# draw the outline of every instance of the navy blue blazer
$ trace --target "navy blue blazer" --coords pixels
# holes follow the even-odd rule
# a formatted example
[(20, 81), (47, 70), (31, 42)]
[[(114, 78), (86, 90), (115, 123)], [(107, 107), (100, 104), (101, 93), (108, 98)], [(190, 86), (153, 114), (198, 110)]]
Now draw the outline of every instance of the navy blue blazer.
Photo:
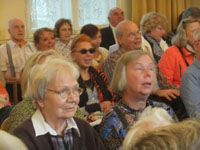
[(115, 45), (115, 41), (114, 36), (112, 30), (110, 26), (106, 27), (101, 29), (102, 38), (102, 41), (100, 46), (103, 47), (104, 47), (109, 50), (109, 46), (113, 45), (114, 43)]

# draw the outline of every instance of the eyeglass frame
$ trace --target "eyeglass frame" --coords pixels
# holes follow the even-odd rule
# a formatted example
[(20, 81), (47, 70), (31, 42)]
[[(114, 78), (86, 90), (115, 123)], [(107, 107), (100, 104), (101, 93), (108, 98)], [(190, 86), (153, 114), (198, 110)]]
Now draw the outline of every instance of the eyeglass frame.
[[(57, 90), (49, 89), (50, 88), (46, 89), (51, 92), (55, 93), (61, 96), (61, 98), (66, 99), (67, 99), (71, 92), (74, 96), (78, 96), (77, 97), (81, 95), (83, 93), (83, 89), (79, 87), (77, 88), (67, 89), (65, 88), (58, 91)], [(78, 92), (78, 95), (77, 95), (73, 92)], [(74, 91), (74, 89), (77, 89), (77, 91)], [(66, 95), (62, 95), (65, 94), (64, 91), (65, 93), (66, 91)]]

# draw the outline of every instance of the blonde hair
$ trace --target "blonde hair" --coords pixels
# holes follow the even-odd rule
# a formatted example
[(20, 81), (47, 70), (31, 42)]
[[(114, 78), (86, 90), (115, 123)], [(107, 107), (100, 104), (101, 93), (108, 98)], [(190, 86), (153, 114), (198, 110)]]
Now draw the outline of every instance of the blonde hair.
[(0, 130), (0, 140), (1, 138), (0, 143), (0, 150), (28, 150), (28, 149), (22, 141), (18, 138), (17, 137), (10, 134), (9, 133), (2, 130)]
[(33, 66), (37, 64), (41, 61), (42, 58), (49, 57), (62, 57), (62, 56), (58, 54), (55, 50), (50, 50), (46, 51), (38, 51), (33, 54), (27, 61), (23, 70), (21, 78), (21, 86), (22, 94), (23, 96), (26, 90), (27, 86), (28, 75)]
[(167, 24), (167, 18), (163, 15), (159, 13), (155, 12), (150, 12), (146, 14), (145, 14), (142, 18), (140, 22), (140, 29), (143, 35), (144, 34), (150, 32), (160, 25), (161, 26), (165, 29)]
[(150, 130), (154, 129), (154, 128), (163, 126), (168, 125), (174, 122), (174, 121), (171, 117), (167, 111), (162, 108), (156, 108), (158, 107), (153, 108), (150, 106), (146, 108), (145, 109), (141, 114), (138, 120), (132, 127), (127, 134), (123, 143), (123, 150), (129, 149), (130, 145), (136, 141), (137, 139), (138, 138), (147, 131)]
[(188, 27), (188, 24), (196, 22), (200, 24), (197, 19), (185, 18), (187, 19), (184, 19), (180, 22), (178, 26), (176, 35), (172, 38), (172, 44), (177, 46), (180, 47), (186, 46), (187, 42), (186, 31), (185, 32), (187, 25)]
[(200, 123), (196, 121), (189, 120), (178, 123), (171, 124), (167, 126), (156, 128), (150, 131), (148, 131), (140, 137), (133, 143), (130, 145), (129, 149), (125, 149), (128, 150), (199, 150), (200, 146)]
[[(127, 83), (126, 74), (126, 68), (127, 66), (131, 61), (139, 59), (140, 57), (144, 55), (148, 55), (151, 58), (147, 53), (142, 51), (143, 50), (133, 50), (128, 52), (127, 52), (124, 54), (118, 59), (114, 70), (112, 79), (110, 84), (110, 88), (114, 93), (122, 95), (125, 89), (126, 83)], [(156, 77), (156, 67), (154, 67), (155, 71), (154, 69), (155, 79)], [(156, 78), (155, 80), (157, 80)], [(152, 61), (153, 63), (153, 60)]]

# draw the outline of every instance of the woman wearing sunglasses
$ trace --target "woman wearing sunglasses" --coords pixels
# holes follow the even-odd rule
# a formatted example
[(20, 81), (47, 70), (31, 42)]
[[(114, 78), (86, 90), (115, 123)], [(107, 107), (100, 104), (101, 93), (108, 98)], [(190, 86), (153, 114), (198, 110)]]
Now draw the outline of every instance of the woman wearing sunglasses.
[(99, 112), (99, 111), (104, 113), (109, 111), (112, 106), (113, 101), (114, 103), (114, 98), (112, 93), (108, 90), (108, 84), (104, 74), (103, 73), (96, 70), (92, 67), (92, 59), (93, 61), (95, 51), (91, 40), (89, 36), (83, 34), (79, 34), (76, 38), (75, 37), (72, 43), (71, 52), (72, 59), (79, 65), (80, 71), (80, 76), (78, 80), (80, 87), (84, 90), (80, 97), (80, 100), (79, 105), (86, 116), (92, 121), (94, 121), (102, 117), (100, 116), (96, 116), (98, 118), (90, 118), (91, 116), (95, 116), (94, 114), (98, 114), (95, 112)]

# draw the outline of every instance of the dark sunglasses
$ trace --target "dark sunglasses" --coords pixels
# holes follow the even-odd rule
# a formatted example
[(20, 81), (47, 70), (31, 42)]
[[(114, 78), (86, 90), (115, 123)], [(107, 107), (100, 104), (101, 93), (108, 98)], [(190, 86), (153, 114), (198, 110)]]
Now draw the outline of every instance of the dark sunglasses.
[(88, 49), (82, 49), (79, 51), (78, 52), (82, 53), (80, 54), (85, 54), (89, 51), (91, 54), (95, 52), (96, 51), (92, 48)]

